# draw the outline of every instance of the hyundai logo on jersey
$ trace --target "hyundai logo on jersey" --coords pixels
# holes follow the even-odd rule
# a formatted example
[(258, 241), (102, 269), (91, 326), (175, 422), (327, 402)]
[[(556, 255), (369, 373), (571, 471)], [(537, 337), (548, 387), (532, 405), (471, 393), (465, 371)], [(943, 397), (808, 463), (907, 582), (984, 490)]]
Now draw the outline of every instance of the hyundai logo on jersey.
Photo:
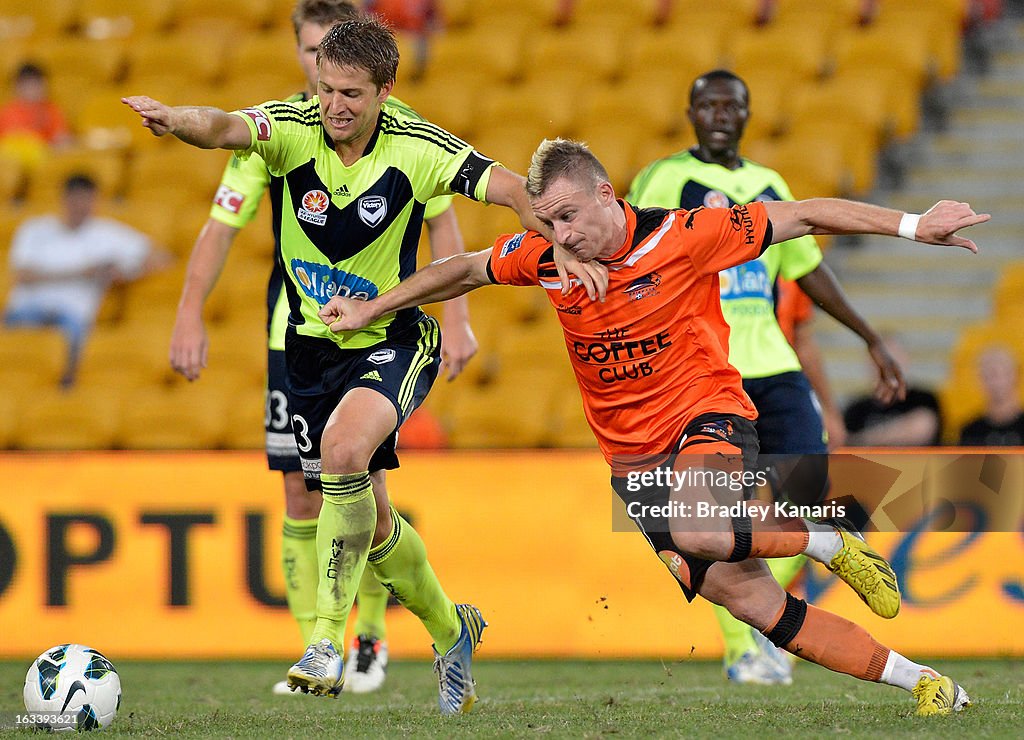
[(317, 301), (320, 305), (324, 305), (335, 295), (360, 300), (370, 300), (377, 297), (379, 291), (375, 284), (364, 278), (326, 265), (293, 259), (290, 264), (296, 282), (307, 296)]
[(720, 287), (720, 292), (722, 300), (732, 300), (748, 298), (757, 298), (773, 300), (773, 286), (765, 266), (759, 261), (755, 260), (739, 266), (730, 268), (719, 273)]

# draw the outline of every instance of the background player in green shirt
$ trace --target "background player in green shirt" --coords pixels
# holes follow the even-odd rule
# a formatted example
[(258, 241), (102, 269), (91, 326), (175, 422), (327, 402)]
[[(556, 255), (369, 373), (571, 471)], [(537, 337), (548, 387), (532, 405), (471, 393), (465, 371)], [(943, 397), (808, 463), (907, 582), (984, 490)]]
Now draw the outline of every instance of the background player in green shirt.
[[(771, 246), (760, 258), (719, 273), (723, 314), (730, 327), (729, 359), (742, 375), (744, 388), (758, 410), (757, 430), (763, 455), (826, 455), (827, 442), (819, 405), (796, 354), (782, 332), (775, 315), (775, 286), (778, 276), (794, 281), (823, 309), (863, 338), (880, 375), (876, 395), (886, 404), (906, 393), (902, 373), (876, 332), (854, 310), (828, 268), (813, 235)], [(742, 79), (727, 70), (714, 70), (698, 77), (691, 86), (688, 116), (699, 144), (650, 164), (635, 177), (626, 200), (642, 207), (660, 206), (673, 208), (724, 207), (758, 201), (794, 200), (787, 185), (777, 172), (739, 156), (739, 145), (749, 114), (749, 91)], [(720, 608), (715, 608), (726, 644), (726, 676), (737, 682), (791, 683), (791, 662), (764, 642), (759, 649), (754, 633)], [(802, 557), (769, 562), (774, 574), (785, 587), (804, 564)]]
[[(304, 646), (309, 640), (316, 620), (317, 560), (315, 533), (321, 502), (320, 493), (307, 491), (292, 430), (287, 395), (284, 342), (288, 308), (279, 261), (275, 259), (268, 283), (268, 366), (265, 423), (267, 459), (270, 469), (283, 472), (285, 515), (282, 537), (282, 558), (288, 607), (299, 624)], [(202, 315), (205, 302), (215, 285), (238, 231), (252, 221), (265, 191), (270, 192), (275, 243), (279, 243), (283, 187), (274, 182), (261, 158), (254, 154), (245, 159), (233, 156), (225, 170), (207, 221), (199, 235), (191, 256), (171, 341), (170, 360), (174, 369), (190, 380), (197, 380), (206, 364), (209, 341)], [(358, 613), (346, 667), (346, 690), (359, 694), (378, 689), (384, 681), (388, 655), (385, 620), (388, 592), (377, 580), (370, 569), (365, 570), (357, 592)], [(360, 9), (347, 0), (299, 0), (292, 14), (298, 59), (307, 83), (304, 91), (288, 99), (297, 103), (313, 98), (317, 82), (316, 54), (320, 41), (333, 24), (359, 17)], [(458, 375), (478, 348), (469, 324), (467, 303), (464, 299), (444, 304), (442, 356), (451, 380)], [(430, 200), (423, 214), (429, 230), (432, 255), (435, 260), (464, 251), (450, 195)], [(386, 498), (385, 470), (371, 472), (372, 486)], [(274, 693), (290, 693), (284, 680), (274, 686)], [(388, 104), (403, 105), (393, 97)]]
[(284, 185), (280, 251), (290, 309), (286, 348), (293, 427), (308, 486), (321, 487), (324, 501), (316, 527), (320, 575), (316, 624), (304, 657), (289, 670), (288, 685), (324, 695), (337, 695), (342, 681), (342, 663), (338, 649), (357, 583), (367, 562), (381, 581), (421, 619), (434, 641), (442, 714), (468, 712), (476, 698), (469, 662), (486, 624), (476, 607), (452, 604), (430, 568), (421, 539), (408, 524), (371, 490), (369, 471), (397, 466), (393, 443), (399, 426), (423, 399), (438, 370), (437, 323), (416, 308), (380, 320), (362, 330), (335, 335), (319, 320), (318, 311), (334, 294), (370, 299), (412, 274), (425, 205), (432, 197), (455, 193), (515, 208), (526, 226), (538, 227), (526, 196), (523, 178), (498, 165), (449, 133), (385, 104), (395, 81), (399, 55), (393, 34), (374, 19), (360, 19), (336, 25), (324, 37), (318, 53), (318, 97), (307, 103), (272, 102), (230, 114), (215, 108), (169, 107), (144, 96), (124, 99), (156, 136), (171, 134), (200, 148), (223, 148), (258, 154)]

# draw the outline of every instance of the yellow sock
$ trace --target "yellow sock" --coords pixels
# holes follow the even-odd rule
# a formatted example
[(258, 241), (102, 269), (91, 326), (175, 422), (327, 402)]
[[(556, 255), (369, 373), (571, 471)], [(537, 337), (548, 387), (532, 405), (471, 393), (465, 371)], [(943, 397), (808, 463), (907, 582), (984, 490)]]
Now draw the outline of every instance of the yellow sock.
[(284, 576), (286, 597), (289, 609), (298, 624), (303, 642), (303, 646), (308, 645), (316, 620), (316, 605), (318, 578), (316, 533), (317, 529), (317, 519), (297, 520), (285, 516), (282, 534), (282, 561)]
[(387, 587), (405, 607), (419, 618), (433, 639), (435, 649), (443, 655), (456, 644), (461, 630), (461, 623), (453, 603), (444, 592), (427, 559), (425, 545), (416, 531), (392, 508), (393, 529), (391, 535), (369, 553), (368, 564), (379, 581)]
[(388, 591), (378, 580), (372, 569), (368, 567), (364, 571), (358, 589), (356, 599), (357, 604), (356, 619), (354, 630), (355, 635), (366, 635), (380, 639), (386, 639), (386, 630), (385, 617), (389, 595)]
[(317, 594), (317, 621), (310, 640), (313, 644), (327, 637), (340, 652), (344, 645), (344, 630), (366, 562), (376, 523), (376, 508), (368, 471), (353, 474), (321, 474), (323, 505), (319, 515), (316, 540), (320, 575)]

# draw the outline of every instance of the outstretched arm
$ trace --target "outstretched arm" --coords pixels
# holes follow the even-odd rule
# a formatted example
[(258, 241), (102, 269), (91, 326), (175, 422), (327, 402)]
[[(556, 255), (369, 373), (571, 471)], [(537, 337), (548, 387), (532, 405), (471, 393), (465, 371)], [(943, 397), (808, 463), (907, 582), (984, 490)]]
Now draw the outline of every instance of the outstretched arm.
[[(470, 324), (468, 302), (463, 296), (446, 302), (443, 306), (442, 360), (445, 365), (441, 372), (447, 371), (449, 381), (454, 380), (477, 352), (478, 344)], [(432, 258), (436, 260), (464, 253), (464, 245), (454, 208), (450, 207), (441, 213), (426, 221), (429, 237)]]
[(131, 96), (120, 100), (141, 116), (143, 125), (158, 137), (170, 134), (193, 146), (208, 149), (218, 148), (231, 150), (249, 148), (252, 144), (252, 136), (246, 122), (217, 108), (209, 107), (167, 106), (151, 98), (143, 96)]
[(882, 403), (888, 405), (896, 400), (905, 398), (906, 386), (902, 370), (890, 354), (879, 336), (850, 303), (829, 267), (823, 261), (813, 270), (796, 281), (800, 288), (818, 305), (838, 321), (850, 329), (864, 340), (871, 358), (878, 370), (878, 379), (875, 390), (875, 397)]
[(354, 331), (365, 327), (380, 317), (402, 309), (446, 300), (463, 295), (477, 288), (491, 284), (487, 271), (487, 266), (492, 251), (488, 249), (474, 253), (465, 253), (434, 262), (420, 270), (391, 290), (370, 301), (361, 301), (335, 296), (320, 310), (319, 315), (333, 332)]
[(957, 246), (976, 253), (978, 248), (973, 241), (957, 236), (956, 231), (991, 220), (990, 214), (976, 214), (968, 204), (949, 200), (940, 201), (925, 213), (919, 216), (875, 205), (838, 199), (823, 198), (798, 201), (771, 201), (764, 204), (773, 228), (773, 244), (809, 234), (875, 234), (891, 236), (905, 236), (919, 242), (943, 246)]

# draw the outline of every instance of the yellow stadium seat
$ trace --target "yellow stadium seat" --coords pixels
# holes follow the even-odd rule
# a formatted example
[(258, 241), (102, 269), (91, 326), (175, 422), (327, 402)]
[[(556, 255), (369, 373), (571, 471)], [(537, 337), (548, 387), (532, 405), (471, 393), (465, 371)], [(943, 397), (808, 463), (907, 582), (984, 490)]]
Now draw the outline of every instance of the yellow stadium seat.
[(645, 162), (640, 162), (637, 155), (638, 143), (656, 136), (659, 132), (652, 130), (643, 120), (626, 117), (614, 122), (597, 119), (579, 129), (578, 138), (586, 143), (605, 168), (617, 194), (625, 194), (633, 178)]
[(622, 2), (622, 0), (576, 0), (572, 5), (570, 21), (572, 25), (587, 25), (615, 27), (632, 32), (639, 31), (640, 27), (653, 25), (658, 4), (657, 0), (634, 0), (630, 2)]
[(38, 385), (51, 385), (55, 387), (63, 374), (66, 365), (68, 349), (63, 336), (57, 329), (47, 328), (12, 328), (0, 327), (0, 367), (21, 367), (31, 369), (38, 379)]
[(144, 35), (156, 35), (166, 30), (173, 14), (174, 0), (148, 0), (143, 3), (126, 3), (122, 0), (87, 0), (78, 4), (78, 13), (82, 34), (88, 38), (97, 39), (132, 37), (138, 38)]
[(145, 321), (136, 321), (134, 316), (125, 324), (112, 327), (97, 327), (85, 344), (80, 369), (82, 375), (102, 377), (110, 368), (118, 368), (125, 378), (134, 376), (130, 384), (157, 387), (165, 385), (173, 380), (168, 359), (171, 327), (164, 318), (158, 321), (148, 315)]
[[(159, 37), (144, 37), (134, 40), (129, 50), (130, 70), (129, 83), (148, 76), (171, 74), (178, 79), (201, 83), (215, 83), (222, 79), (226, 57), (224, 39), (216, 34), (199, 30), (191, 30)], [(160, 101), (172, 104), (196, 104), (202, 102), (187, 94), (188, 87), (184, 87), (186, 94), (181, 100)], [(137, 94), (150, 94), (144, 89), (138, 89)]]
[[(526, 448), (544, 446), (550, 435), (550, 420), (547, 411), (548, 399), (534, 391), (545, 393), (547, 389), (537, 386), (538, 377), (521, 377), (522, 385), (493, 385), (463, 389), (452, 397), (448, 428), (452, 446), (460, 449), (487, 448)], [(528, 388), (529, 403), (507, 404), (508, 394), (514, 391), (520, 397), (524, 388)]]
[(563, 392), (559, 394), (552, 410), (552, 419), (551, 440), (552, 446), (562, 448), (597, 448), (596, 438), (586, 419), (578, 387), (569, 387)]
[(226, 428), (224, 444), (228, 449), (251, 450), (264, 450), (266, 444), (264, 423), (265, 415), (265, 405), (261, 396), (254, 396), (251, 402), (235, 402), (230, 404), (226, 413)]
[[(51, 75), (51, 84), (56, 85), (61, 80), (74, 80), (81, 86), (91, 87), (108, 85), (117, 82), (126, 71), (126, 54), (125, 43), (119, 39), (96, 40), (72, 37), (63, 39), (58, 43), (43, 45), (34, 51), (33, 56), (42, 62)], [(63, 104), (65, 110), (72, 110), (62, 98), (56, 99)]]
[(212, 23), (235, 29), (241, 34), (254, 32), (264, 27), (271, 21), (271, 15), (274, 9), (270, 0), (243, 0), (233, 3), (212, 3), (207, 0), (175, 0), (172, 22), (176, 28), (181, 29), (209, 27)]
[(123, 148), (156, 146), (157, 139), (142, 125), (138, 116), (119, 100), (124, 95), (141, 93), (140, 89), (112, 88), (100, 88), (91, 92), (76, 115), (73, 125), (84, 144), (94, 149), (105, 148)]
[(792, 34), (793, 38), (802, 40), (810, 28), (831, 38), (832, 34), (839, 29), (852, 27), (858, 25), (862, 3), (861, 0), (831, 0), (824, 2), (817, 0), (776, 0), (775, 9), (770, 20), (769, 27), (774, 31), (783, 31)]
[(227, 410), (230, 403), (217, 388), (199, 383), (180, 385), (162, 392), (138, 391), (126, 394), (117, 435), (121, 447), (128, 449), (216, 449), (222, 447), (227, 433)]
[(120, 392), (117, 388), (80, 390), (76, 388), (66, 392), (55, 391), (37, 396), (32, 402), (21, 405), (14, 442), (15, 447), (28, 450), (99, 450), (112, 448), (115, 443), (115, 435), (121, 402)]
[(287, 71), (294, 71), (297, 76), (301, 77), (297, 70), (292, 70), (295, 66), (296, 40), (294, 33), (290, 28), (276, 28), (268, 32), (244, 34), (229, 50), (226, 66), (226, 78), (229, 80), (237, 75), (253, 74), (259, 72), (273, 72), (276, 67), (285, 67)]
[(873, 26), (863, 30), (848, 31), (839, 35), (832, 50), (836, 74), (842, 74), (854, 70), (862, 71), (880, 69), (898, 72), (905, 79), (914, 86), (919, 93), (926, 79), (929, 69), (929, 52), (925, 29), (897, 29)]
[(802, 120), (793, 122), (785, 137), (799, 148), (802, 141), (806, 148), (806, 157), (813, 163), (815, 157), (831, 151), (837, 145), (843, 153), (845, 187), (840, 192), (855, 195), (862, 195), (868, 192), (874, 183), (879, 142), (877, 135), (863, 129), (855, 122), (839, 120)]
[(959, 70), (961, 47), (961, 31), (964, 14), (963, 3), (928, 2), (924, 3), (910, 2), (902, 3), (882, 2), (880, 12), (873, 25), (878, 30), (888, 29), (893, 34), (900, 35), (909, 32), (923, 35), (926, 39), (930, 63), (929, 70), (940, 80), (947, 81), (953, 78)]
[(477, 1), (469, 3), (467, 24), (475, 28), (479, 24), (484, 24), (490, 16), (507, 17), (514, 14), (521, 15), (529, 19), (534, 28), (542, 28), (552, 25), (559, 17), (559, 9), (560, 0), (489, 0), (485, 3)]
[(694, 34), (715, 34), (721, 36), (751, 27), (757, 19), (761, 0), (717, 0), (713, 3), (709, 3), (705, 0), (673, 0), (665, 28), (679, 34), (686, 34), (679, 37), (685, 39)]
[(29, 35), (39, 38), (51, 38), (62, 35), (73, 28), (77, 19), (77, 0), (55, 0), (45, 3), (35, 3), (24, 0), (0, 0), (0, 17), (14, 25), (25, 25)]
[(886, 90), (881, 84), (871, 84), (871, 79), (838, 77), (821, 84), (800, 86), (790, 100), (788, 115), (792, 121), (826, 121), (833, 119), (856, 123), (880, 139), (889, 127)]
[(813, 86), (812, 82), (801, 80), (798, 75), (787, 70), (774, 68), (768, 69), (750, 70), (741, 75), (748, 88), (750, 113), (745, 131), (745, 145), (755, 140), (770, 138), (776, 135), (785, 128), (786, 120), (790, 112), (793, 97), (806, 87)]
[(97, 184), (102, 198), (115, 198), (124, 190), (125, 162), (122, 152), (114, 150), (71, 149), (52, 153), (47, 157), (45, 168), (37, 170), (32, 174), (28, 190), (29, 201), (42, 205), (48, 203), (52, 209), (59, 203), (66, 179), (71, 175), (82, 174), (90, 176)]
[(482, 79), (475, 77), (465, 79), (450, 70), (439, 70), (438, 74), (433, 74), (426, 79), (414, 83), (401, 79), (395, 90), (395, 95), (429, 121), (464, 139), (474, 136), (478, 129), (476, 123), (476, 109), (481, 97), (481, 91), (487, 87)]
[[(0, 395), (0, 450), (8, 450), (13, 447), (16, 434), (18, 415), (18, 399), (13, 392), (6, 392)], [(0, 370), (0, 383), (4, 383), (4, 388), (12, 388), (6, 381), (6, 375)]]
[(753, 161), (779, 171), (796, 197), (831, 197), (847, 192), (850, 188), (843, 148), (838, 142), (828, 138), (808, 136), (807, 138), (787, 137), (775, 142), (752, 143), (745, 147), (745, 155)]
[(228, 160), (225, 152), (204, 150), (183, 146), (171, 146), (140, 152), (134, 157), (128, 170), (128, 183), (126, 194), (131, 196), (154, 185), (169, 190), (176, 189), (188, 193), (192, 199), (211, 203)]
[(458, 70), (458, 79), (465, 81), (475, 77), (478, 84), (494, 85), (513, 80), (520, 76), (523, 62), (523, 48), (522, 39), (510, 34), (498, 44), (491, 38), (478, 35), (469, 30), (438, 35), (432, 40), (429, 61), (423, 77), (428, 80), (437, 77), (450, 77), (445, 71)]
[(510, 125), (528, 126), (537, 131), (542, 131), (548, 136), (565, 135), (573, 129), (578, 111), (579, 101), (544, 80), (539, 80), (512, 86), (505, 86), (485, 89), (478, 103), (476, 123), (479, 131)]
[(696, 77), (721, 65), (724, 51), (722, 34), (713, 31), (706, 33), (685, 33), (682, 29), (669, 28), (650, 33), (646, 33), (638, 37), (630, 52), (625, 76), (642, 84), (644, 80), (650, 80), (648, 91), (656, 93), (664, 85), (668, 85), (676, 92), (688, 93), (690, 85)]
[(479, 151), (501, 162), (511, 170), (522, 173), (527, 172), (533, 153), (546, 135), (543, 123), (530, 126), (519, 123), (496, 125), (480, 132), (474, 138), (474, 144)]
[[(6, 203), (18, 197), (22, 194), (26, 184), (25, 174), (23, 166), (19, 159), (0, 153), (0, 202)], [(4, 235), (0, 234), (0, 239)]]
[(766, 30), (740, 30), (729, 40), (727, 56), (731, 61), (731, 65), (741, 77), (753, 72), (768, 69), (782, 69), (802, 80), (815, 80), (826, 72), (827, 58), (826, 39), (817, 35), (808, 34), (796, 43), (789, 33)]
[(993, 299), (993, 316), (999, 319), (1024, 313), (1024, 262), (1014, 262), (1003, 269), (994, 290)]
[(591, 83), (611, 80), (622, 75), (624, 63), (624, 50), (621, 43), (607, 37), (603, 30), (584, 27), (572, 27), (562, 30), (546, 30), (531, 34), (529, 61), (525, 68), (525, 78), (541, 81), (574, 76)]

